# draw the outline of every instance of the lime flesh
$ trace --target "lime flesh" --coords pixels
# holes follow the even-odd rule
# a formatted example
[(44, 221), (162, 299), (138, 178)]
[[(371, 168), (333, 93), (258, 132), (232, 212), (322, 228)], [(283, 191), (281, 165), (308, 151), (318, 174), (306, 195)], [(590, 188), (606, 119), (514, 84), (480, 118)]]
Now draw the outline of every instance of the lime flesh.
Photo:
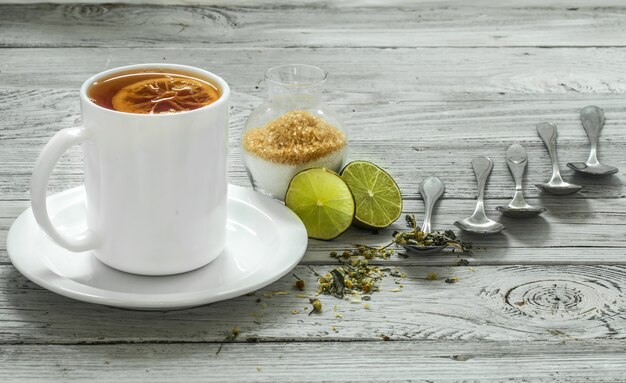
[(338, 174), (324, 168), (312, 168), (300, 172), (294, 176), (290, 183), (285, 196), (285, 203), (303, 222), (307, 230), (308, 236), (315, 239), (329, 240), (338, 236), (348, 229), (353, 220), (355, 209), (355, 203), (349, 187)]
[(340, 175), (350, 188), (354, 197), (356, 204), (356, 211), (354, 221), (356, 225), (368, 228), (384, 228), (390, 225), (398, 219), (402, 211), (402, 196), (399, 188), (391, 176), (379, 167), (369, 162), (361, 161), (354, 161), (345, 166)]

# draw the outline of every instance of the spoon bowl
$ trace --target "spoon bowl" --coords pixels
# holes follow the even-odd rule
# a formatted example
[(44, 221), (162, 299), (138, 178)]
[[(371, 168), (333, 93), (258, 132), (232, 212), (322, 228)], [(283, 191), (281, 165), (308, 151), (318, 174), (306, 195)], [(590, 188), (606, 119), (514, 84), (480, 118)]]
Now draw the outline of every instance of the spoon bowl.
[(581, 174), (592, 176), (602, 176), (615, 174), (619, 172), (619, 169), (613, 166), (609, 165), (599, 164), (595, 165), (591, 165), (587, 163), (581, 162), (573, 162), (566, 165), (571, 169)]
[(512, 206), (510, 204), (506, 206), (497, 206), (496, 210), (500, 212), (504, 215), (511, 218), (532, 218), (537, 216), (546, 211), (546, 209), (542, 208), (534, 207), (529, 205), (524, 207)]
[(582, 189), (582, 186), (569, 183), (564, 181), (561, 183), (544, 183), (536, 184), (535, 186), (551, 194), (560, 196), (572, 194), (577, 192)]
[(437, 246), (421, 246), (415, 245), (405, 244), (400, 246), (404, 247), (407, 251), (415, 253), (417, 255), (427, 255), (434, 254), (442, 252), (446, 247), (447, 249), (447, 245)]
[(485, 220), (477, 220), (472, 217), (453, 222), (455, 226), (464, 231), (476, 234), (484, 234), (486, 235), (499, 233), (505, 229), (504, 225), (498, 222), (492, 220), (484, 216)]

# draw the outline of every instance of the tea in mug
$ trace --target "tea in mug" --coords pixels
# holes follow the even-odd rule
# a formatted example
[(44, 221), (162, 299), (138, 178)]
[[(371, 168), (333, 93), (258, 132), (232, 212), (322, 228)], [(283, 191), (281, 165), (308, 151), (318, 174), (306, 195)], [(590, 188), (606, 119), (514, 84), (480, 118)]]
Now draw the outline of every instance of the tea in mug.
[(140, 69), (138, 70), (119, 73), (93, 83), (87, 90), (87, 94), (91, 101), (102, 107), (121, 112), (140, 114), (158, 114), (184, 112), (204, 107), (216, 101), (221, 96), (217, 87), (207, 80), (181, 71), (164, 70)]

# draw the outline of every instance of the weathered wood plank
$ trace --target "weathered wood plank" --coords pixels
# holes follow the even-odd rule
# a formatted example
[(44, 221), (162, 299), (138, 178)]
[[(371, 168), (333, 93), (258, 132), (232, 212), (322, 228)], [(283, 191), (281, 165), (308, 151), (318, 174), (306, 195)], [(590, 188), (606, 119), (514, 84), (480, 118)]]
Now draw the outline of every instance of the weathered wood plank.
[[(335, 105), (345, 117), (351, 140), (349, 160), (366, 159), (377, 163), (388, 170), (396, 179), (406, 198), (417, 198), (417, 184), (421, 178), (434, 174), (440, 176), (448, 186), (445, 198), (473, 198), (475, 194), (475, 181), (469, 163), (474, 156), (487, 155), (493, 158), (495, 165), (487, 193), (487, 198), (508, 198), (511, 194), (512, 180), (503, 158), (506, 147), (516, 141), (526, 146), (530, 160), (526, 179), (529, 197), (538, 197), (541, 193), (532, 184), (543, 182), (549, 177), (551, 167), (547, 153), (535, 131), (534, 124), (539, 121), (548, 120), (556, 121), (560, 127), (559, 143), (561, 164), (564, 176), (582, 184), (586, 187), (578, 196), (590, 198), (624, 197), (625, 172), (606, 178), (583, 178), (575, 176), (564, 166), (566, 162), (585, 160), (589, 150), (587, 139), (579, 121), (578, 111), (583, 106), (594, 103), (604, 107), (608, 119), (600, 143), (601, 160), (625, 169), (623, 153), (626, 149), (626, 112), (622, 107), (624, 99), (598, 97), (592, 100), (578, 101), (555, 100), (548, 103), (544, 100), (484, 102), (471, 101), (432, 105), (428, 103), (409, 105), (391, 103), (372, 108)], [(32, 167), (41, 149), (56, 131), (79, 123), (79, 110), (74, 91), (48, 91), (36, 92), (0, 90), (0, 98), (7, 100), (0, 108), (5, 117), (0, 124), (0, 199), (27, 199)], [(238, 145), (242, 127), (252, 107), (234, 101), (231, 127), (230, 182), (240, 185), (249, 185)], [(82, 183), (82, 157), (79, 149), (74, 149), (67, 154), (58, 166), (58, 175), (53, 178), (51, 191)]]
[[(473, 265), (503, 265), (526, 264), (549, 265), (578, 264), (626, 264), (626, 252), (624, 240), (624, 208), (621, 200), (596, 200), (589, 202), (553, 198), (545, 200), (528, 200), (533, 203), (547, 207), (549, 211), (541, 219), (516, 221), (502, 217), (492, 207), (508, 202), (504, 200), (494, 200), (487, 203), (489, 215), (506, 224), (508, 228), (503, 235), (492, 237), (476, 237), (458, 233), (461, 237), (474, 243), (475, 247), (473, 255), (466, 254), (462, 256)], [(346, 249), (356, 243), (374, 246), (386, 244), (394, 230), (405, 230), (402, 217), (397, 223), (375, 235), (365, 230), (352, 228), (332, 242), (312, 240), (301, 264), (332, 264), (336, 261), (329, 257), (329, 252)], [(8, 264), (9, 260), (6, 251), (6, 235), (15, 218), (30, 205), (28, 201), (2, 201), (0, 205), (0, 263)], [(433, 222), (437, 229), (451, 229), (459, 233), (451, 223), (462, 214), (470, 212), (473, 202), (445, 199), (437, 208)], [(453, 255), (445, 254), (425, 257), (394, 257), (380, 263), (392, 265), (422, 265), (435, 266), (456, 265), (460, 257)], [(423, 207), (420, 201), (406, 201), (405, 212), (415, 214), (419, 221), (423, 215)]]
[[(306, 289), (302, 294), (293, 287), (295, 279), (291, 274), (253, 295), (193, 309), (169, 312), (141, 312), (115, 309), (73, 301), (37, 287), (23, 277), (11, 266), (0, 266), (0, 343), (50, 343), (171, 342), (220, 342), (236, 325), (241, 329), (237, 341), (244, 342), (259, 339), (265, 341), (319, 340), (380, 340), (382, 336), (395, 340), (519, 341), (561, 341), (585, 339), (623, 339), (626, 335), (626, 297), (622, 289), (626, 281), (626, 268), (622, 266), (532, 266), (427, 267), (401, 266), (397, 271), (408, 275), (404, 278), (385, 277), (379, 291), (367, 302), (369, 309), (364, 308), (364, 302), (358, 303), (321, 296), (324, 309), (321, 314), (307, 315), (308, 297), (315, 291), (315, 278), (312, 271), (301, 265), (293, 271), (306, 281)], [(428, 272), (437, 272), (442, 279), (433, 282), (426, 279)], [(458, 283), (448, 284), (442, 278), (460, 277)], [(315, 267), (316, 272), (325, 273), (328, 267)], [(286, 295), (273, 295), (272, 291), (284, 291)]]
[(381, 8), (353, 7), (348, 10), (317, 4), (312, 6), (268, 5), (260, 7), (182, 6), (101, 4), (33, 5), (2, 5), (0, 13), (0, 45), (7, 47), (65, 47), (80, 46), (119, 47), (172, 46), (210, 44), (214, 46), (231, 45), (249, 47), (317, 47), (474, 46), (626, 46), (626, 33), (615, 33), (625, 28), (623, 3), (618, 7), (577, 7), (561, 5), (556, 7), (483, 8), (469, 7), (464, 4), (451, 6), (435, 4), (416, 6), (408, 3), (400, 8)]
[[(354, 7), (383, 8), (401, 8), (414, 6), (435, 7), (466, 6), (467, 2), (463, 0), (336, 0), (319, 1), (315, 0), (300, 0), (297, 5), (311, 7), (327, 7), (350, 8)], [(473, 7), (518, 8), (559, 8), (590, 7), (589, 0), (553, 0), (548, 3), (541, 0), (519, 0), (514, 3), (489, 0), (476, 0), (471, 3)], [(185, 5), (259, 7), (278, 7), (293, 6), (293, 1), (283, 0), (162, 0), (153, 0), (150, 4), (167, 5)], [(624, 4), (619, 0), (593, 0), (593, 7), (619, 7)], [(146, 4), (144, 0), (106, 0), (107, 4)], [(0, 4), (25, 4), (42, 3), (38, 0), (0, 0)], [(59, 4), (76, 4), (76, 0), (51, 0), (46, 3)], [(80, 4), (103, 4), (101, 0), (82, 0)]]
[[(371, 263), (386, 266), (457, 266), (461, 259), (467, 260), (470, 267), (483, 266), (514, 265), (543, 265), (550, 266), (573, 265), (595, 265), (599, 264), (612, 265), (626, 265), (626, 249), (613, 247), (543, 247), (529, 246), (524, 248), (497, 248), (493, 247), (477, 249), (474, 255), (448, 254), (419, 257), (413, 256), (406, 258), (402, 256), (390, 258), (386, 260), (375, 260)], [(337, 251), (348, 247), (348, 241), (343, 239), (334, 246), (313, 241), (300, 264), (305, 265), (328, 265), (337, 261), (329, 257), (330, 251)], [(0, 265), (11, 265), (4, 246), (0, 252)]]
[[(557, 121), (561, 127), (561, 144), (567, 143), (567, 154), (561, 153), (562, 161), (585, 159), (587, 148), (586, 139), (578, 120), (578, 109), (593, 102), (605, 108), (608, 120), (601, 144), (603, 160), (620, 165), (624, 138), (623, 79), (621, 68), (625, 57), (621, 49), (594, 50), (594, 55), (579, 49), (536, 49), (522, 52), (518, 49), (404, 50), (384, 51), (381, 55), (375, 50), (347, 50), (343, 56), (327, 50), (317, 51), (315, 57), (333, 74), (327, 99), (342, 113), (351, 132), (353, 159), (368, 158), (393, 171), (410, 199), (414, 197), (415, 179), (421, 177), (419, 164), (430, 163), (425, 173), (447, 173), (459, 184), (448, 187), (453, 196), (467, 197), (473, 195), (473, 180), (467, 164), (472, 156), (486, 154), (498, 157), (512, 141), (520, 141), (528, 146), (531, 159), (529, 183), (541, 182), (550, 170), (546, 153), (534, 132), (534, 123), (543, 120)], [(27, 175), (40, 148), (57, 129), (78, 123), (77, 87), (89, 74), (109, 67), (143, 60), (156, 61), (173, 57), (193, 65), (206, 66), (209, 50), (205, 50), (59, 49), (54, 51), (43, 49), (9, 49), (9, 62), (0, 75), (3, 84), (12, 88), (0, 90), (4, 119), (0, 124), (1, 144), (11, 145), (0, 151), (0, 173)], [(235, 147), (245, 119), (252, 108), (260, 103), (264, 90), (258, 85), (265, 67), (281, 62), (282, 51), (225, 50), (215, 66), (232, 84), (234, 90), (232, 127)], [(623, 176), (596, 181), (599, 185), (589, 185), (585, 195), (622, 196)], [(492, 178), (492, 190), (499, 190), (496, 196), (503, 198), (508, 195), (510, 177), (500, 160)], [(232, 151), (231, 181), (238, 184), (247, 184), (238, 149)], [(27, 190), (26, 177), (22, 182), (9, 179), (1, 189), (5, 198), (25, 198), (18, 192)], [(79, 156), (71, 156), (60, 166), (73, 173), (79, 172)], [(290, 57), (302, 61), (312, 57), (307, 49), (289, 50)], [(348, 61), (359, 62), (363, 71), (353, 72), (344, 64)], [(388, 70), (379, 71), (386, 62)], [(416, 72), (415, 62), (422, 63)], [(451, 135), (459, 139), (450, 142)], [(366, 77), (362, 73), (377, 74)], [(45, 88), (33, 89), (37, 84)]]
[(513, 342), (486, 343), (470, 342), (356, 342), (224, 344), (218, 354), (219, 344), (172, 344), (87, 346), (62, 345), (56, 346), (41, 345), (0, 346), (0, 359), (4, 367), (0, 372), (0, 380), (15, 382), (53, 382), (94, 381), (157, 382), (169, 382), (183, 379), (187, 382), (309, 382), (398, 381), (408, 377), (415, 381), (459, 382), (464, 381), (498, 382), (505, 381), (560, 382), (582, 381), (589, 382), (622, 382), (626, 364), (623, 341), (582, 342), (570, 341), (560, 343), (533, 342), (529, 343)]
[[(259, 97), (264, 97), (263, 74), (267, 68), (289, 62), (303, 62), (320, 66), (329, 72), (328, 87), (330, 100), (334, 103), (349, 105), (359, 104), (380, 105), (391, 103), (409, 104), (413, 101), (442, 106), (452, 101), (525, 99), (529, 95), (539, 98), (545, 94), (550, 101), (562, 94), (564, 99), (577, 100), (594, 94), (623, 96), (626, 91), (626, 82), (622, 70), (626, 57), (626, 48), (471, 48), (357, 49), (255, 48), (238, 49), (199, 45), (192, 49), (176, 47), (164, 48), (160, 46), (142, 49), (113, 48), (51, 49), (2, 49), (1, 87), (25, 88), (29, 91), (52, 88), (78, 89), (84, 80), (97, 72), (124, 65), (151, 62), (172, 62), (205, 68), (224, 77), (236, 93), (232, 99), (244, 105), (257, 103)], [(66, 94), (47, 93), (57, 102), (64, 97), (73, 97)], [(37, 93), (30, 93), (31, 97), (38, 97)], [(53, 108), (54, 104), (48, 103), (47, 108)]]
[[(471, 214), (474, 207), (474, 200), (445, 199), (440, 202), (433, 218), (433, 226), (439, 230), (453, 229), (461, 238), (472, 242), (476, 248), (474, 256), (463, 256), (474, 264), (491, 265), (514, 264), (560, 264), (569, 263), (606, 264), (626, 264), (626, 208), (623, 199), (573, 199), (553, 197), (528, 200), (549, 210), (538, 219), (518, 220), (503, 217), (494, 210), (496, 206), (505, 204), (510, 201), (497, 199), (487, 201), (486, 206), (489, 215), (505, 224), (507, 228), (503, 235), (489, 236), (474, 236), (461, 233), (452, 223)], [(332, 264), (336, 262), (329, 257), (329, 252), (346, 249), (356, 243), (379, 246), (389, 243), (393, 230), (406, 230), (403, 216), (395, 224), (375, 235), (366, 230), (352, 228), (333, 241), (311, 241), (303, 263), (308, 264)], [(6, 234), (15, 217), (28, 206), (28, 201), (2, 201), (0, 205), (0, 262), (8, 262), (6, 251)], [(453, 255), (441, 255), (406, 259), (394, 257), (390, 260), (392, 264), (410, 265), (454, 265), (459, 259)], [(420, 223), (424, 209), (421, 201), (405, 201), (404, 209), (406, 214), (414, 214)]]
[[(396, 180), (406, 200), (418, 198), (417, 185), (424, 178), (431, 175), (438, 175), (446, 184), (446, 193), (444, 198), (453, 198), (470, 199), (476, 196), (476, 185), (469, 161), (475, 156), (489, 155), (495, 164), (487, 189), (487, 198), (505, 199), (512, 196), (513, 182), (504, 162), (504, 151), (509, 144), (502, 142), (494, 143), (487, 141), (488, 144), (502, 149), (487, 151), (477, 143), (473, 148), (465, 147), (457, 151), (456, 158), (446, 157), (453, 155), (454, 148), (445, 147), (445, 143), (437, 144), (438, 148), (431, 147), (418, 152), (412, 151), (411, 146), (375, 145), (351, 144), (349, 160), (363, 159), (375, 162), (387, 170)], [(27, 163), (25, 158), (16, 162), (10, 161), (0, 167), (6, 170), (0, 178), (0, 200), (29, 200), (30, 175), (35, 159), (45, 143), (42, 139), (40, 144), (31, 148)], [(566, 179), (583, 185), (584, 189), (575, 195), (565, 197), (569, 199), (586, 198), (623, 198), (625, 194), (624, 184), (626, 177), (624, 172), (609, 178), (594, 179), (573, 175), (573, 171), (566, 169), (562, 161), (562, 173)], [(547, 181), (550, 176), (550, 167), (545, 149), (538, 147), (542, 143), (532, 143), (533, 147), (524, 142), (532, 161), (525, 182), (528, 198), (541, 198), (545, 196), (533, 184)], [(81, 158), (79, 154), (65, 164), (66, 171), (54, 175), (49, 190), (53, 192), (80, 185), (83, 181)], [(231, 151), (230, 163), (229, 182), (237, 185), (246, 186), (250, 185), (237, 148)], [(618, 166), (622, 169), (626, 168), (617, 148), (626, 146), (620, 143), (609, 153), (603, 152), (602, 161)], [(583, 159), (587, 150), (580, 143), (573, 152), (579, 152), (578, 156), (561, 155), (570, 161)]]

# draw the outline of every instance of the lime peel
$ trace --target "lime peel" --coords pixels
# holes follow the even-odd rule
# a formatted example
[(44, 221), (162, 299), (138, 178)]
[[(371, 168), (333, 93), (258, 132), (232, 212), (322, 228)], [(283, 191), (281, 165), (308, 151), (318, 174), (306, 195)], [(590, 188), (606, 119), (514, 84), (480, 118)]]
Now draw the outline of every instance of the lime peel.
[(374, 229), (379, 229), (384, 228), (390, 225), (400, 217), (402, 210), (402, 196), (399, 188), (391, 176), (381, 168), (371, 162), (363, 161), (354, 161), (345, 166), (341, 173), (343, 180), (348, 184), (356, 202), (356, 209), (354, 223), (358, 226)]
[(312, 168), (300, 172), (294, 176), (290, 183), (285, 196), (285, 204), (304, 222), (309, 238), (328, 240), (335, 238), (347, 230), (353, 221), (356, 208), (353, 196), (348, 186), (338, 174), (325, 168)]

